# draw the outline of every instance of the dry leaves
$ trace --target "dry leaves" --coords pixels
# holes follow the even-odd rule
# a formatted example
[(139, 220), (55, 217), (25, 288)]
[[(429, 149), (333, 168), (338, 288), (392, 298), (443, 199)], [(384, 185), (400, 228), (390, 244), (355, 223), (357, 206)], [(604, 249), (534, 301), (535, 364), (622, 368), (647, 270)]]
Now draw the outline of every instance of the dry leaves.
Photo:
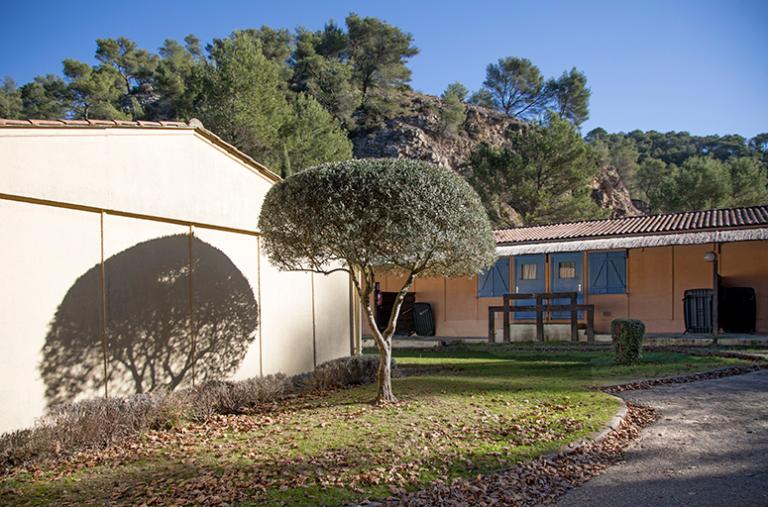
[(385, 505), (399, 505), (412, 507), (433, 506), (521, 506), (551, 503), (568, 490), (585, 482), (614, 462), (626, 445), (638, 436), (640, 430), (655, 420), (653, 409), (629, 404), (627, 415), (617, 430), (612, 432), (603, 441), (588, 443), (571, 452), (550, 458), (541, 458), (518, 465), (507, 471), (486, 476), (478, 476), (472, 479), (457, 480), (447, 484), (438, 481), (431, 488), (421, 491), (387, 499)]
[(672, 377), (653, 379), (618, 385), (603, 387), (601, 390), (608, 393), (617, 393), (627, 391), (648, 389), (660, 385), (676, 384), (721, 378), (730, 376), (739, 375), (764, 369), (768, 369), (768, 364), (763, 363), (751, 365), (726, 367), (706, 372), (690, 374)]

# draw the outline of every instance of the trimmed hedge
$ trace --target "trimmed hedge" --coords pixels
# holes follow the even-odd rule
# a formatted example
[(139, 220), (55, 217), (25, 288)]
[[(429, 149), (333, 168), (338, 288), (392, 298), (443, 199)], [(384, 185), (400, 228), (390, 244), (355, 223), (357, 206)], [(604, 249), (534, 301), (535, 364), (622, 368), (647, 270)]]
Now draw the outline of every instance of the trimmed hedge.
[(634, 319), (616, 319), (611, 322), (611, 332), (615, 353), (615, 362), (618, 364), (634, 364), (640, 361), (642, 342), (645, 332), (645, 326), (642, 321)]
[(318, 365), (314, 371), (289, 377), (281, 374), (236, 381), (209, 381), (195, 387), (171, 392), (158, 392), (138, 394), (125, 397), (97, 398), (59, 405), (37, 421), (34, 427), (0, 435), (0, 472), (33, 461), (89, 449), (101, 449), (137, 436), (148, 430), (172, 429), (185, 420), (203, 420), (218, 415), (241, 414), (248, 413), (260, 403), (278, 400), (293, 395), (323, 391), (374, 382), (379, 361), (378, 356), (364, 355), (340, 358)]

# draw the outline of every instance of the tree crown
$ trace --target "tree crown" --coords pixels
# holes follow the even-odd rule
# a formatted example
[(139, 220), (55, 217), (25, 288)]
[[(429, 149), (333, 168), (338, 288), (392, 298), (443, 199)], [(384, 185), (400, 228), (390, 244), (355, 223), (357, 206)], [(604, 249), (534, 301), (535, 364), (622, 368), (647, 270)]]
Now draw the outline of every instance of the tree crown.
[(495, 245), (489, 221), (478, 196), (460, 176), (447, 169), (425, 162), (391, 159), (365, 159), (325, 164), (298, 173), (275, 185), (265, 199), (259, 221), (265, 248), (272, 262), (284, 269), (300, 269), (324, 272), (341, 262), (348, 268), (370, 268), (436, 276), (454, 276), (475, 273), (489, 265), (495, 257)]

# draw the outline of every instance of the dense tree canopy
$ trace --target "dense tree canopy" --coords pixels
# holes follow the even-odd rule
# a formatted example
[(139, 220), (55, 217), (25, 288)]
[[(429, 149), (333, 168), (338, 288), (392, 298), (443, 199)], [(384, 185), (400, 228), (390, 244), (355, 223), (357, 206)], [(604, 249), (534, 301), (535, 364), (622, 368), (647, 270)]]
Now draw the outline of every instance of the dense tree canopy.
[(629, 188), (633, 198), (643, 202), (650, 212), (671, 212), (715, 207), (756, 205), (768, 202), (768, 158), (765, 150), (768, 134), (760, 134), (749, 140), (737, 135), (725, 135), (695, 136), (685, 132), (636, 131), (610, 134), (600, 128), (590, 131), (584, 139), (596, 149), (601, 165), (615, 167)]
[(292, 59), (293, 74), (291, 84), (295, 91), (309, 93), (340, 122), (350, 130), (354, 125), (353, 115), (361, 103), (361, 92), (352, 82), (352, 68), (347, 62), (347, 52), (348, 40), (345, 33), (334, 24), (327, 24), (323, 31), (315, 32), (299, 29), (296, 39), (296, 47)]
[[(265, 199), (259, 219), (259, 230), (263, 233), (265, 250), (273, 264), (287, 270), (307, 270), (324, 273), (342, 269), (352, 277), (380, 353), (379, 388), (378, 401), (395, 400), (390, 384), (391, 342), (402, 301), (417, 276), (457, 276), (476, 273), (491, 264), (495, 256), (495, 243), (488, 218), (477, 195), (461, 177), (448, 169), (424, 162), (393, 159), (367, 159), (321, 165), (296, 174), (272, 187)], [(376, 324), (371, 298), (376, 275), (388, 271), (403, 274), (405, 282), (399, 292), (386, 329), (381, 333)]]
[(412, 36), (387, 23), (372, 17), (361, 18), (355, 14), (350, 14), (346, 19), (349, 44), (348, 52), (352, 70), (353, 81), (357, 84), (361, 94), (363, 126), (368, 127), (375, 126), (383, 120), (393, 116), (399, 111), (399, 102), (394, 94), (410, 81), (411, 73), (405, 62), (409, 58), (417, 54), (418, 50), (413, 44)]
[(587, 80), (586, 75), (574, 67), (568, 72), (564, 72), (559, 79), (551, 81), (549, 85), (552, 95), (554, 103), (554, 110), (562, 117), (567, 119), (576, 125), (580, 125), (589, 118), (589, 100), (592, 92), (586, 87)]
[(495, 225), (502, 226), (516, 225), (514, 217), (509, 215), (508, 211), (511, 207), (525, 224), (538, 224), (562, 221), (603, 217), (604, 213), (591, 198), (588, 187), (589, 182), (596, 174), (598, 167), (591, 149), (581, 138), (574, 126), (551, 112), (544, 123), (529, 126), (511, 134), (507, 148), (495, 148), (483, 145), (473, 153), (465, 170), (467, 179), (479, 193)]
[(43, 76), (38, 76), (31, 82), (24, 85), (21, 89), (21, 94), (23, 106), (23, 114), (31, 118), (48, 119), (65, 117), (67, 113), (68, 103), (70, 97), (67, 85), (61, 77), (51, 74)]
[(278, 170), (284, 176), (318, 163), (351, 158), (351, 143), (337, 122), (315, 99), (307, 95), (289, 96), (280, 88), (281, 63), (266, 56), (261, 48), (261, 39), (252, 32), (238, 32), (226, 39), (215, 40), (210, 49), (210, 62), (197, 71), (192, 109), (204, 123), (220, 135), (257, 159)]
[[(300, 28), (295, 33), (266, 26), (235, 31), (230, 36), (212, 41), (203, 50), (199, 39), (189, 34), (182, 43), (168, 38), (155, 55), (126, 37), (97, 39), (94, 65), (71, 59), (63, 61), (63, 78), (55, 75), (40, 76), (20, 88), (8, 77), (0, 90), (0, 114), (1, 118), (159, 120), (179, 120), (200, 119), (206, 127), (285, 176), (313, 164), (351, 158), (351, 146), (347, 132), (376, 127), (400, 112), (401, 92), (406, 87), (411, 73), (406, 61), (418, 52), (411, 35), (377, 18), (361, 17), (353, 13), (347, 17), (343, 28), (330, 21), (323, 29), (315, 32)], [(457, 104), (448, 109), (456, 116)]]
[(260, 40), (240, 31), (229, 38), (215, 40), (210, 49), (210, 64), (199, 68), (195, 74), (193, 107), (195, 113), (201, 121), (219, 135), (255, 158), (272, 167), (281, 167), (281, 127), (290, 121), (292, 110), (286, 96), (278, 87), (280, 66), (262, 53)]
[(529, 60), (524, 58), (507, 57), (501, 59), (496, 63), (489, 64), (486, 71), (486, 78), (483, 84), (485, 89), (492, 95), (495, 106), (507, 115), (521, 118), (534, 117), (543, 110), (549, 98), (545, 85), (544, 79), (538, 67)]

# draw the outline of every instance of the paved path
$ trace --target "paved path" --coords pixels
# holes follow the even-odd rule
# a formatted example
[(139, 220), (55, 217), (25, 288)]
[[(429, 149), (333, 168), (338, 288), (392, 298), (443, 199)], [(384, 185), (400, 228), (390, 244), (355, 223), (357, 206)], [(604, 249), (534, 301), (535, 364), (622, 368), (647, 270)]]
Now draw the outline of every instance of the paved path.
[(624, 399), (660, 409), (660, 420), (646, 429), (625, 453), (624, 460), (581, 487), (568, 492), (557, 505), (565, 507), (594, 506), (628, 507), (647, 506), (659, 507), (674, 506), (720, 506), (727, 507), (768, 506), (768, 370), (714, 380), (659, 387), (649, 390), (621, 393)]

